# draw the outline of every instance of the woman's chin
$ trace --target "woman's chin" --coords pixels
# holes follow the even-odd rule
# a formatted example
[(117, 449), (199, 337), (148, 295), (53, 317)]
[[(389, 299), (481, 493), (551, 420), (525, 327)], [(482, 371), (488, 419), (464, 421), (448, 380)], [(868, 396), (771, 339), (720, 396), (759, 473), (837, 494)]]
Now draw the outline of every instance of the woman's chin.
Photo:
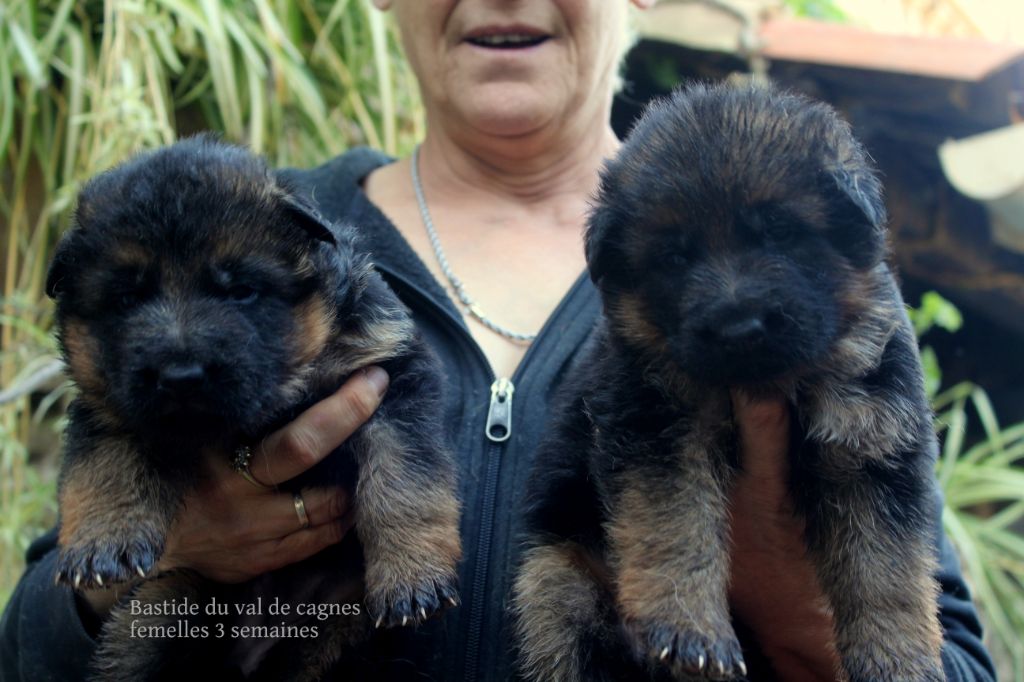
[(499, 87), (490, 87), (480, 88), (471, 101), (467, 102), (462, 111), (462, 119), (474, 130), (483, 134), (499, 137), (521, 137), (542, 131), (554, 121), (566, 118), (566, 112), (560, 111), (558, 95), (551, 95), (516, 84)]

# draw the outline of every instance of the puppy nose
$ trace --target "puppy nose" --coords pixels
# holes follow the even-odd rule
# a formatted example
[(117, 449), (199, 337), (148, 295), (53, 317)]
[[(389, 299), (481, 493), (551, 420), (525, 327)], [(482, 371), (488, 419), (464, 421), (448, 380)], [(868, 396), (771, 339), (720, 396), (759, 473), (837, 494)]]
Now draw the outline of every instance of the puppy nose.
[(197, 363), (172, 363), (161, 368), (158, 378), (158, 389), (179, 394), (185, 394), (193, 392), (201, 386), (206, 376), (203, 366)]
[(751, 315), (729, 321), (721, 325), (717, 331), (717, 335), (721, 341), (731, 345), (749, 344), (761, 340), (765, 334), (765, 323), (759, 315)]

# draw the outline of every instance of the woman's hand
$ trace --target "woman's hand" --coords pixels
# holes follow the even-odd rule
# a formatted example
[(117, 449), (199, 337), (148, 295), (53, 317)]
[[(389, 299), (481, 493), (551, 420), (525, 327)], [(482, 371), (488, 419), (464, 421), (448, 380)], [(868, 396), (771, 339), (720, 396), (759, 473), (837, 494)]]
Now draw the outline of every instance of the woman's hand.
[[(269, 488), (257, 487), (233, 470), (228, 460), (208, 461), (200, 485), (186, 496), (181, 510), (170, 528), (158, 569), (189, 568), (216, 582), (237, 583), (304, 559), (341, 540), (353, 524), (348, 492), (342, 489), (309, 489), (301, 491), (310, 526), (302, 529), (291, 494), (272, 488), (310, 469), (341, 444), (374, 413), (388, 385), (387, 373), (376, 366), (353, 375), (336, 393), (309, 408), (289, 424), (268, 436), (254, 451), (250, 466), (252, 477)], [(102, 616), (112, 607), (119, 589), (92, 590), (81, 593), (95, 614)]]
[(751, 629), (780, 679), (796, 682), (836, 679), (839, 661), (835, 645), (833, 621), (814, 569), (808, 558), (804, 538), (804, 523), (795, 513), (788, 491), (789, 471), (789, 411), (783, 401), (753, 401), (737, 391), (733, 396), (734, 413), (739, 426), (742, 467), (731, 498), (732, 530), (730, 600), (735, 616)]

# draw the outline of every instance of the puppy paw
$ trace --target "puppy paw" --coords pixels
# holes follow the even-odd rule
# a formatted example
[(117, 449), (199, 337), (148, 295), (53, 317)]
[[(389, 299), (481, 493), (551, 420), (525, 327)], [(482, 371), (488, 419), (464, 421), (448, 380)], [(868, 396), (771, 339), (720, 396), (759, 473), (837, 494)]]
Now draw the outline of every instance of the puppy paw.
[(650, 622), (633, 622), (625, 624), (627, 635), (640, 659), (648, 661), (655, 668), (668, 668), (677, 679), (685, 680), (695, 678), (714, 680), (735, 680), (744, 678), (747, 672), (739, 643), (732, 632), (726, 633), (701, 632), (694, 628), (682, 628), (672, 625)]
[(87, 538), (76, 538), (61, 547), (57, 563), (56, 582), (70, 585), (77, 589), (89, 589), (100, 588), (146, 576), (150, 573), (163, 551), (162, 537), (155, 532), (139, 529), (130, 537), (105, 536), (93, 533)]
[(365, 601), (370, 616), (376, 627), (391, 627), (417, 625), (448, 608), (459, 605), (457, 582), (454, 573), (447, 575), (435, 575), (423, 577), (415, 581), (396, 585), (388, 589), (380, 589), (368, 588)]

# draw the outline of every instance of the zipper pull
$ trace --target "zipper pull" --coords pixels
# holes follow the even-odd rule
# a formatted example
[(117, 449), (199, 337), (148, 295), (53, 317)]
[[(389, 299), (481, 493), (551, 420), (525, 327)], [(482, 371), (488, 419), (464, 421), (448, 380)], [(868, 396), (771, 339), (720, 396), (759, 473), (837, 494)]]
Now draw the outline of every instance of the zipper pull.
[(504, 377), (496, 380), (491, 386), (491, 396), (485, 431), (489, 440), (498, 443), (506, 441), (511, 436), (512, 400), (514, 386), (509, 379)]

